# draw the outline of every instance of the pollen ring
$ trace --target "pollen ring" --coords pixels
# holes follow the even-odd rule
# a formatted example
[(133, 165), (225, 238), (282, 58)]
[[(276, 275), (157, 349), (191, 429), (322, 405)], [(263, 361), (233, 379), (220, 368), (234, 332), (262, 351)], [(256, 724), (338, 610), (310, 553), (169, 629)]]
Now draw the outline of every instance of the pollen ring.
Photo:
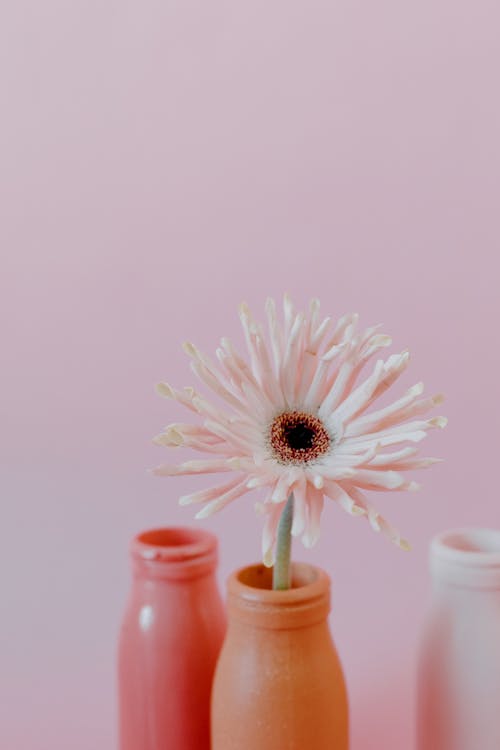
[(280, 414), (274, 419), (270, 427), (269, 436), (269, 441), (273, 456), (282, 464), (304, 464), (312, 461), (328, 452), (331, 444), (331, 438), (322, 421), (317, 417), (309, 413), (298, 411), (288, 411)]

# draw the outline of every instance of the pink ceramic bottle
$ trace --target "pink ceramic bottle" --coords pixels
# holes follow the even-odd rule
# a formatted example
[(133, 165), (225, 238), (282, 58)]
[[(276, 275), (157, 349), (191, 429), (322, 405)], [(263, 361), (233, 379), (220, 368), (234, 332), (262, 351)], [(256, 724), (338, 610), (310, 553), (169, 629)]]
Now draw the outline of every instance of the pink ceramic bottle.
[(424, 633), (420, 657), (418, 723), (418, 750), (500, 750), (500, 531), (484, 529), (465, 529), (446, 532), (433, 539), (431, 546), (431, 566), (434, 593), (433, 602)]
[(119, 720), (120, 750), (210, 750), (209, 716), (211, 687), (214, 669), (225, 631), (225, 616), (215, 577), (217, 558), (217, 539), (206, 531), (184, 528), (166, 528), (144, 532), (133, 539), (131, 546), (133, 584), (120, 635), (118, 660), (119, 682)]

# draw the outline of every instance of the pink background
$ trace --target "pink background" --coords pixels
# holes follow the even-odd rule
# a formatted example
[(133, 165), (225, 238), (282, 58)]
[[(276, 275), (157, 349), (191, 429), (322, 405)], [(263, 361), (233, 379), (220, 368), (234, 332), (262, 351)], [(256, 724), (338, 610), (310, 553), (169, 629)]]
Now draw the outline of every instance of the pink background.
[[(155, 395), (153, 385), (163, 378), (178, 386), (194, 382), (179, 344), (188, 337), (211, 353), (224, 333), (242, 344), (235, 307), (244, 298), (260, 317), (265, 297), (289, 291), (300, 306), (316, 295), (333, 315), (356, 309), (366, 325), (383, 321), (397, 351), (409, 345), (414, 358), (400, 389), (423, 379), (429, 392), (447, 391), (448, 429), (427, 439), (423, 452), (446, 457), (445, 463), (418, 477), (424, 485), (419, 495), (377, 496), (378, 505), (415, 545), (407, 555), (334, 506), (326, 507), (321, 543), (309, 554), (297, 546), (295, 556), (323, 565), (334, 576), (333, 630), (345, 667), (352, 703), (353, 750), (405, 750), (413, 744), (415, 649), (428, 594), (427, 545), (432, 533), (462, 524), (500, 525), (495, 472), (499, 431), (497, 338), (500, 142), (498, 4), (492, 0), (340, 2), (105, 1), (19, 0), (0, 9), (0, 233), (1, 245), (2, 449), (0, 746), (6, 750), (107, 750), (115, 745), (114, 649), (128, 584), (127, 544), (132, 533), (152, 525), (193, 523), (190, 510), (176, 507), (176, 497), (196, 485), (190, 478), (158, 479), (145, 472), (165, 456), (149, 439), (183, 412)], [(248, 496), (205, 524), (221, 537), (221, 581), (232, 568), (258, 557), (261, 524), (252, 511), (255, 497)]]

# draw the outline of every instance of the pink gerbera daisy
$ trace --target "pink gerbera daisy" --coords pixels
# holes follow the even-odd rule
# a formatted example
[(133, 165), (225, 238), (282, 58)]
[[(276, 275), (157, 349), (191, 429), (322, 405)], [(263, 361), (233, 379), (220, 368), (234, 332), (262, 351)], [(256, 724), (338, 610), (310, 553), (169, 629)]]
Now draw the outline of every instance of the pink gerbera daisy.
[(284, 323), (278, 322), (274, 300), (266, 300), (268, 340), (244, 303), (239, 309), (250, 360), (248, 364), (225, 337), (220, 344), (217, 367), (190, 342), (183, 347), (192, 360), (192, 369), (202, 382), (226, 403), (224, 408), (215, 405), (189, 387), (179, 391), (164, 383), (158, 386), (159, 393), (180, 402), (201, 418), (199, 424), (171, 424), (153, 442), (166, 447), (186, 446), (212, 455), (207, 459), (157, 467), (154, 473), (166, 476), (231, 472), (236, 475), (228, 482), (181, 497), (179, 503), (202, 505), (196, 517), (206, 518), (254, 488), (267, 488), (267, 496), (255, 508), (265, 516), (262, 549), (265, 565), (273, 565), (278, 522), (290, 494), (294, 495), (293, 533), (309, 548), (318, 540), (325, 495), (353, 516), (365, 516), (374, 530), (381, 531), (402, 548), (408, 548), (408, 542), (369, 504), (364, 491), (417, 490), (416, 482), (407, 480), (402, 472), (428, 466), (438, 459), (416, 457), (417, 445), (431, 428), (442, 428), (447, 423), (445, 417), (421, 418), (444, 398), (440, 395), (420, 399), (424, 387), (420, 382), (387, 407), (368, 411), (372, 405), (397, 379), (408, 365), (408, 351), (377, 360), (370, 375), (358, 385), (357, 380), (366, 363), (392, 341), (375, 327), (358, 332), (358, 315), (347, 314), (335, 323), (319, 317), (319, 300), (312, 299), (308, 315), (295, 311), (288, 295), (284, 298)]

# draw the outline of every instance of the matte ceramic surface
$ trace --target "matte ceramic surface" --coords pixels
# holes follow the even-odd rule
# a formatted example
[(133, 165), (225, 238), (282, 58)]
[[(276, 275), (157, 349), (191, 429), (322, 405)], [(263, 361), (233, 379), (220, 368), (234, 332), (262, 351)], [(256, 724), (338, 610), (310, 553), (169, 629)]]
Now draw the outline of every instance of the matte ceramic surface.
[(433, 602), (424, 633), (420, 660), (418, 730), (418, 750), (498, 750), (500, 746), (500, 531), (485, 529), (459, 529), (442, 534), (434, 539), (431, 546), (431, 565), (434, 593)]
[(293, 588), (287, 591), (271, 591), (271, 570), (260, 565), (243, 568), (231, 576), (228, 583), (228, 602), (229, 628), (217, 667), (212, 698), (212, 750), (348, 750), (348, 712), (346, 690), (341, 665), (329, 631), (327, 619), (330, 608), (330, 580), (323, 571), (306, 564), (296, 564), (293, 568)]
[(184, 528), (155, 529), (139, 535), (132, 541), (133, 586), (123, 622), (119, 645), (119, 684), (120, 750), (209, 750), (209, 712), (210, 692), (215, 665), (225, 631), (225, 617), (214, 574), (217, 561), (217, 540), (208, 532)]

